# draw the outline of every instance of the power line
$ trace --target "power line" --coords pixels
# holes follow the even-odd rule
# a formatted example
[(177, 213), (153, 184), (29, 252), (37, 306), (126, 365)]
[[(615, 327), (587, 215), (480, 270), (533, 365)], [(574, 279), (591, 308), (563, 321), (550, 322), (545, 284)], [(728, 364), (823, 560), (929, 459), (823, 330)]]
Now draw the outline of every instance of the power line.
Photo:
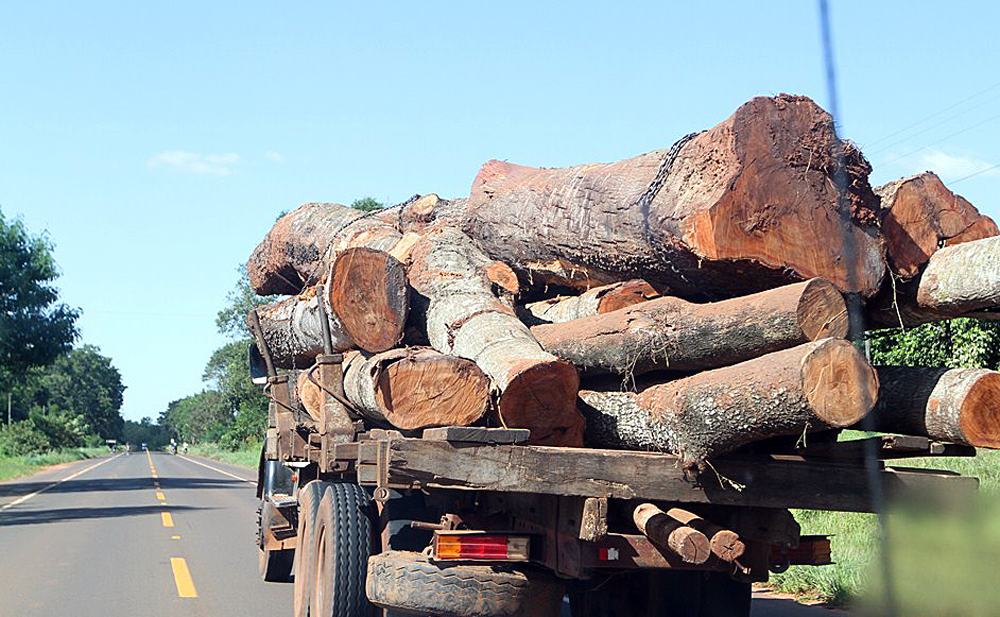
[(875, 141), (867, 145), (868, 147), (881, 143), (898, 135), (910, 129), (936, 117), (986, 93), (1000, 86), (1000, 81), (972, 95), (906, 126)]
[(996, 164), (973, 173), (957, 179), (948, 181), (946, 184), (950, 186), (971, 178), (972, 178), (987, 172), (993, 170), (1000, 168), (1000, 164)]
[(951, 138), (964, 133), (996, 119), (1000, 118), (1000, 114), (996, 114), (985, 119), (975, 124), (954, 132), (926, 145), (891, 159), (881, 161), (881, 165), (887, 165), (908, 157), (916, 153), (938, 144)]
[(1000, 96), (990, 98), (959, 113), (945, 119), (908, 136), (903, 139), (899, 140), (877, 150), (870, 152), (870, 154), (876, 154), (885, 151), (914, 138), (930, 131), (968, 113), (1000, 98)]

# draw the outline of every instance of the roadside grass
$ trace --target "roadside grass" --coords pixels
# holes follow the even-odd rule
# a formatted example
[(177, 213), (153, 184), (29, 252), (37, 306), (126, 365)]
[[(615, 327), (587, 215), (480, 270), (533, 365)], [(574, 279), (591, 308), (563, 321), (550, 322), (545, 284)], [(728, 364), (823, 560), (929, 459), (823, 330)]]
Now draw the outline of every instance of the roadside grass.
[(13, 479), (31, 475), (40, 471), (49, 466), (99, 456), (108, 452), (107, 448), (103, 447), (96, 448), (83, 448), (59, 450), (20, 456), (0, 457), (0, 481)]
[(261, 450), (261, 442), (251, 445), (239, 450), (229, 450), (214, 442), (210, 442), (189, 446), (189, 453), (207, 458), (240, 466), (252, 469), (257, 469)]
[[(954, 498), (926, 496), (892, 506), (888, 518), (888, 557), (891, 587), (898, 613), (910, 616), (963, 616), (996, 615), (1000, 600), (1000, 585), (996, 584), (996, 564), (1000, 562), (1000, 451), (979, 450), (977, 457), (909, 459), (898, 461), (894, 466), (947, 470), (980, 478), (980, 490), (973, 499), (957, 502)], [(881, 532), (876, 515), (798, 510), (794, 512), (804, 534), (832, 534), (833, 565), (820, 567), (794, 566), (783, 573), (772, 575), (770, 585), (781, 591), (839, 606), (851, 605), (862, 608), (865, 614), (880, 614), (885, 600)], [(863, 434), (847, 434), (845, 439), (858, 438)]]

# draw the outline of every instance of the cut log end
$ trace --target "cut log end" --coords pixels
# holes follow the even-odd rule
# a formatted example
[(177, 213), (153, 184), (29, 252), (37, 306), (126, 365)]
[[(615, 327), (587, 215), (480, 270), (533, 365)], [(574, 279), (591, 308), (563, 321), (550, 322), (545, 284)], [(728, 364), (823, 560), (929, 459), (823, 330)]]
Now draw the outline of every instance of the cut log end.
[(962, 402), (959, 414), (961, 431), (970, 445), (989, 448), (1000, 448), (1000, 373), (988, 372), (979, 377), (969, 388)]
[(878, 380), (876, 374), (859, 351), (848, 341), (841, 339), (828, 339), (823, 341), (804, 357), (801, 364), (803, 389), (812, 410), (818, 418), (832, 427), (845, 427), (857, 422), (874, 407), (878, 394)]
[(627, 307), (659, 297), (659, 292), (643, 279), (633, 279), (616, 285), (602, 296), (599, 302), (597, 312), (606, 313)]
[(499, 414), (503, 425), (512, 428), (529, 428), (531, 432), (530, 444), (539, 445), (580, 447), (583, 443), (584, 418), (576, 408), (575, 402), (579, 386), (579, 378), (575, 368), (570, 363), (560, 360), (546, 362), (535, 362), (525, 370), (519, 370), (516, 365), (511, 371), (512, 376), (499, 399)]
[(720, 530), (711, 536), (710, 545), (711, 551), (721, 560), (731, 564), (745, 552), (745, 544), (740, 539), (738, 534), (730, 530)]
[(360, 349), (375, 353), (385, 351), (395, 346), (402, 338), (407, 315), (408, 304), (406, 270), (401, 262), (384, 251), (360, 247), (343, 250), (331, 266), (327, 291), (330, 306), (345, 330)]
[(484, 415), (489, 402), (489, 379), (472, 361), (436, 353), (423, 352), (409, 355), (393, 363), (379, 375), (376, 385), (375, 398), (388, 421), (398, 428), (406, 430), (446, 425), (457, 425), (462, 426), (474, 423)]
[(813, 279), (808, 281), (800, 296), (797, 311), (798, 322), (805, 336), (810, 340), (816, 340), (824, 338), (843, 338), (847, 336), (849, 327), (849, 321), (846, 303), (843, 296), (833, 284), (823, 279)]
[(690, 527), (680, 526), (668, 535), (667, 542), (668, 546), (686, 563), (699, 564), (705, 563), (711, 555), (710, 542), (704, 534)]

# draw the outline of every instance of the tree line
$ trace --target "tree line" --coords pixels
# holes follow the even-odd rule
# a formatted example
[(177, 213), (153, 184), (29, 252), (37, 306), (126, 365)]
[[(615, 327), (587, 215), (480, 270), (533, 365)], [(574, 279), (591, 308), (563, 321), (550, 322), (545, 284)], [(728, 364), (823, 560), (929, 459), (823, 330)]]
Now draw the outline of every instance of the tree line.
[(53, 244), (45, 234), (32, 235), (20, 219), (8, 220), (0, 210), (0, 411), (4, 423), (0, 430), (0, 456), (22, 455), (51, 449), (102, 445), (106, 439), (121, 439), (127, 425), (120, 413), (125, 388), (119, 371), (96, 346), (85, 344), (74, 347), (80, 337), (77, 322), (81, 312), (62, 303), (54, 283), (60, 273), (52, 255)]

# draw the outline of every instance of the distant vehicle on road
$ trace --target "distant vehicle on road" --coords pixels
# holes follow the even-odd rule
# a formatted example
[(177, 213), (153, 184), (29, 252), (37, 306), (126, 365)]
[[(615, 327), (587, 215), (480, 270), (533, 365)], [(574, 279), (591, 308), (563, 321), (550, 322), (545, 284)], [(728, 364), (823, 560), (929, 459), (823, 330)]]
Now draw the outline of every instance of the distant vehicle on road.
[(146, 442), (142, 442), (141, 445), (142, 450), (145, 451), (149, 448), (147, 448), (147, 444)]

